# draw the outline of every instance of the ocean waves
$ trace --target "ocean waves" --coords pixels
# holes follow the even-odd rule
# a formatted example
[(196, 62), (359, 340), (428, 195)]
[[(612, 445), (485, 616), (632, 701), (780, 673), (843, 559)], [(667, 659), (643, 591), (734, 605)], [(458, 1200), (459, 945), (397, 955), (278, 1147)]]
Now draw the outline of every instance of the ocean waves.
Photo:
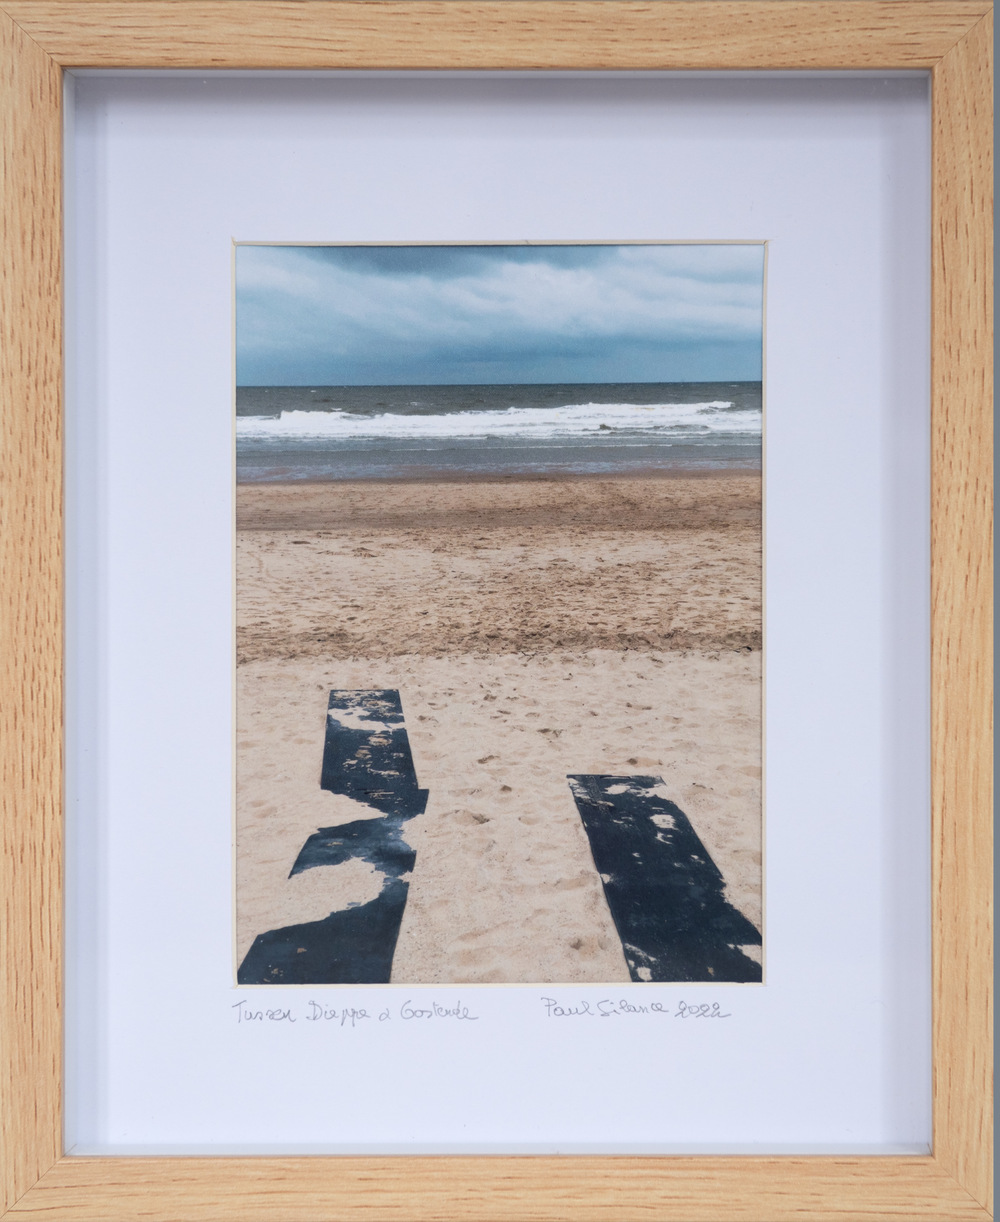
[(237, 442), (280, 443), (395, 441), (499, 440), (542, 443), (555, 440), (593, 441), (632, 438), (672, 441), (742, 438), (748, 441), (761, 435), (761, 411), (721, 399), (705, 402), (636, 404), (591, 402), (550, 407), (512, 405), (505, 408), (412, 413), (396, 411), (376, 413), (345, 410), (285, 410), (274, 416), (241, 416), (237, 418)]

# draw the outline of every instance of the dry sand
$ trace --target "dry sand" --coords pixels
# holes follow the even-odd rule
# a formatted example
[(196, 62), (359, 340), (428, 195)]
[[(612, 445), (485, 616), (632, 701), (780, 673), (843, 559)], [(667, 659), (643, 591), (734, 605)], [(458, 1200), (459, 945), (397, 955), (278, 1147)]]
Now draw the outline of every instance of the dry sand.
[(393, 967), (394, 983), (627, 982), (628, 970), (565, 776), (575, 773), (659, 774), (726, 878), (728, 899), (761, 927), (761, 584), (760, 477), (744, 474), (709, 478), (243, 486), (238, 489), (237, 952), (241, 960), (256, 934), (373, 898), (380, 884), (372, 868), (358, 861), (287, 875), (298, 851), (312, 831), (364, 816), (365, 807), (318, 788), (329, 689), (398, 687), (420, 785), (431, 790), (427, 811), (406, 826), (417, 856)]

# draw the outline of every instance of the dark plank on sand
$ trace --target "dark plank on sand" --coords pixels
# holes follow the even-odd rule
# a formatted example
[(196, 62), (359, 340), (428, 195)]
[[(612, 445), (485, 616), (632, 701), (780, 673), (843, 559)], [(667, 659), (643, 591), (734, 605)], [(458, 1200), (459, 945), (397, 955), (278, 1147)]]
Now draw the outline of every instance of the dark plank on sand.
[(654, 792), (663, 784), (661, 778), (647, 776), (573, 775), (567, 778), (590, 841), (592, 853), (621, 941), (632, 979), (638, 982), (760, 982), (762, 967), (739, 948), (762, 943), (757, 928), (724, 898), (724, 879), (679, 806)]
[(326, 737), (321, 776), (321, 788), (356, 799), (399, 819), (406, 819), (422, 812), (426, 805), (427, 791), (419, 790), (404, 722), (399, 692), (391, 689), (355, 691), (331, 690), (328, 707)]
[(352, 798), (384, 813), (379, 816), (321, 829), (308, 838), (291, 869), (289, 878), (308, 869), (360, 859), (372, 864), (384, 877), (381, 893), (368, 903), (333, 912), (324, 919), (270, 931), (256, 937), (237, 974), (240, 984), (353, 984), (389, 982), (394, 951), (409, 889), (405, 876), (413, 869), (416, 855), (402, 836), (402, 823), (424, 812), (429, 791), (419, 789), (404, 723), (398, 690), (331, 691), (320, 787)]

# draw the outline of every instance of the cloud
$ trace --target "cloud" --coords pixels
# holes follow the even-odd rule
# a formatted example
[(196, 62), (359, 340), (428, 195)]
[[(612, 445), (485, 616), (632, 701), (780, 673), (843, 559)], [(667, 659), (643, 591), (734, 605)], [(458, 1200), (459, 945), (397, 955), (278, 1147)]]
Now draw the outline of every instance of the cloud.
[(569, 268), (593, 265), (613, 257), (617, 247), (572, 244), (563, 246), (458, 245), (340, 246), (299, 248), (305, 258), (316, 262), (362, 273), (368, 272), (396, 276), (428, 276), (436, 279), (461, 278), (482, 274), (497, 264), (517, 263), (532, 264), (547, 263), (552, 266)]
[(240, 384), (313, 384), (453, 382), (479, 381), (721, 380), (760, 376), (763, 247), (739, 245), (574, 245), (570, 246), (302, 247), (240, 246), (237, 253), (237, 359)]

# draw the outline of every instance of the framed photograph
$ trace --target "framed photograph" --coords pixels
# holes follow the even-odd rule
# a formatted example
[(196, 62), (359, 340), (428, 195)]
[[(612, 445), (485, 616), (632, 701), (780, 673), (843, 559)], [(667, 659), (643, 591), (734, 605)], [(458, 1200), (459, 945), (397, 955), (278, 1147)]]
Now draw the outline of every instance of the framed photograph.
[[(991, 1217), (990, 803), (991, 7), (980, 3), (504, 3), (14, 3), (5, 3), (4, 663), (13, 699), (4, 740), (4, 1212), (71, 1218), (480, 1217)], [(772, 152), (753, 125), (718, 126), (769, 73), (822, 69), (822, 83), (775, 84), (770, 115), (800, 103), (766, 190), (804, 223), (797, 238), (761, 194)], [(828, 1053), (834, 1079), (877, 1117), (856, 1136), (830, 1082), (780, 1126), (780, 1079)], [(660, 204), (641, 124), (663, 124), (662, 90), (685, 117), (665, 148), (682, 189)], [(775, 579), (764, 633), (761, 461), (771, 375), (768, 574), (801, 574), (800, 620)], [(768, 672), (774, 863), (763, 861), (762, 674)], [(111, 645), (91, 570), (122, 573)], [(739, 222), (715, 180), (740, 183), (762, 226)], [(830, 1005), (831, 988), (890, 971), (894, 983)], [(522, 155), (491, 116), (498, 103), (519, 115)], [(277, 153), (241, 164), (225, 151), (249, 136)], [(99, 70), (177, 69), (127, 81), (119, 98)], [(116, 720), (111, 750), (85, 726), (92, 709)], [(235, 83), (251, 107), (233, 128), (223, 93)], [(933, 1075), (902, 1085), (929, 1040)], [(234, 606), (237, 655), (234, 705), (226, 676)], [(235, 460), (235, 517), (221, 480), (227, 454)], [(864, 673), (896, 674), (886, 706)], [(116, 523), (104, 551), (90, 545), (94, 522)], [(212, 211), (213, 190), (241, 200), (238, 211)], [(933, 943), (932, 1010), (919, 999)], [(900, 226), (900, 199), (932, 200)], [(618, 83), (594, 103), (587, 73)], [(283, 71), (255, 97), (253, 69)], [(601, 145), (579, 161), (578, 124)], [(235, 710), (235, 783), (229, 775), (229, 710)], [(849, 80), (878, 81), (844, 108)], [(232, 830), (214, 814), (235, 791)], [(919, 928), (929, 873), (932, 931)], [(825, 447), (824, 469), (794, 459)], [(830, 319), (840, 346), (814, 342)], [(917, 353), (931, 319), (930, 368)], [(115, 294), (94, 293), (109, 266)]]
[(237, 521), (237, 981), (243, 985), (690, 982), (762, 981), (761, 450), (765, 246), (761, 243), (235, 246)]

